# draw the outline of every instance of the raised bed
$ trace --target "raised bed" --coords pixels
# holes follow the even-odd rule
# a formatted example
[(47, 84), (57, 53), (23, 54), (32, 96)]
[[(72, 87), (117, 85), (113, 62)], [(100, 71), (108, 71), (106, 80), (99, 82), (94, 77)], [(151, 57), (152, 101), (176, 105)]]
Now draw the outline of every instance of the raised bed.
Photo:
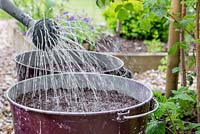
[(134, 72), (143, 72), (147, 70), (156, 69), (157, 69), (160, 64), (160, 60), (166, 56), (167, 56), (167, 53), (125, 53), (127, 54), (123, 53), (109, 53), (111, 54), (118, 57), (119, 58), (124, 61), (125, 66), (131, 71)]

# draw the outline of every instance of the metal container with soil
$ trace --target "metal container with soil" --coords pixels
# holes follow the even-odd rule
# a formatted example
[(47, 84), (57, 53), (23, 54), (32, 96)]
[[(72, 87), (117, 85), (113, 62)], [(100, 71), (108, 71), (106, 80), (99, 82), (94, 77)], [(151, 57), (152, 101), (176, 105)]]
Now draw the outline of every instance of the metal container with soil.
[(15, 59), (17, 70), (18, 81), (24, 80), (29, 78), (50, 74), (54, 74), (68, 72), (97, 72), (107, 74), (111, 74), (129, 78), (133, 78), (131, 72), (126, 70), (123, 66), (124, 64), (120, 59), (110, 55), (95, 52), (91, 52), (79, 50), (68, 50), (64, 49), (66, 50), (54, 50), (53, 49), (52, 54), (50, 54), (44, 51), (32, 51), (23, 53), (18, 55)]
[[(153, 95), (151, 90), (142, 84), (130, 79), (112, 75), (92, 73), (80, 73), (76, 73), (54, 74), (28, 79), (20, 82), (8, 90), (7, 97), (10, 103), (13, 119), (15, 134), (93, 134), (141, 134), (145, 133), (145, 127), (147, 123), (147, 115), (153, 112), (157, 109), (158, 105), (151, 109), (150, 108)], [(62, 97), (69, 101), (64, 102), (63, 104)], [(75, 100), (74, 96), (79, 96)], [(70, 101), (72, 104), (65, 103)], [(47, 100), (44, 102), (45, 96)], [(46, 95), (42, 94), (46, 92)], [(90, 94), (88, 98), (87, 94)], [(82, 94), (77, 94), (78, 92)]]

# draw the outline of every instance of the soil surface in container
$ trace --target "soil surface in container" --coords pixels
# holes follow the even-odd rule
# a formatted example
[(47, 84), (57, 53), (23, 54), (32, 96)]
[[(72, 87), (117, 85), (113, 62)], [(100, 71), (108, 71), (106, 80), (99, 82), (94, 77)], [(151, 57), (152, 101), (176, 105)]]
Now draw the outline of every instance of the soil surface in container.
[(25, 94), (20, 95), (16, 100), (16, 102), (22, 105), (33, 108), (51, 111), (70, 112), (97, 112), (102, 111), (115, 110), (123, 108), (125, 108), (136, 105), (136, 104), (141, 103), (140, 102), (132, 97), (128, 96), (125, 95), (120, 93), (115, 90), (106, 91), (100, 90), (94, 90), (86, 88), (84, 89), (71, 89), (73, 90), (62, 89), (52, 90), (54, 89), (44, 90), (38, 90), (34, 92), (29, 92)]

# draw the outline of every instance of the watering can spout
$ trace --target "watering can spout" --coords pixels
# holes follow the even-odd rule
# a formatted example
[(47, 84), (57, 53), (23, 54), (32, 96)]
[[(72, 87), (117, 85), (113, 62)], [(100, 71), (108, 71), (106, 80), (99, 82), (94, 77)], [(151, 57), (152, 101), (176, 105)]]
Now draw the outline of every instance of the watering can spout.
[(8, 0), (0, 0), (0, 8), (12, 16), (24, 25), (29, 28), (30, 27), (35, 24), (35, 20), (34, 20), (28, 15), (22, 12), (22, 10), (21, 10), (17, 7), (10, 1)]

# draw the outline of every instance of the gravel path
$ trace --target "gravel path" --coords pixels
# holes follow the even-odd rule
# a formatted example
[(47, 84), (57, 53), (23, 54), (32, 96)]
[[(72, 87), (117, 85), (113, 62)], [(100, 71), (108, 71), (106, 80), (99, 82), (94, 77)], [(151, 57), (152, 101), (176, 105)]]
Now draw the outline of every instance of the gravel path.
[[(0, 21), (0, 134), (11, 134), (13, 133), (12, 122), (9, 104), (8, 103), (5, 97), (5, 93), (8, 88), (16, 82), (16, 74), (14, 69), (15, 65), (13, 61), (13, 58), (16, 53), (15, 50), (12, 40), (13, 34), (13, 30), (11, 26), (13, 22), (4, 21)], [(152, 89), (160, 90), (164, 91), (165, 78), (164, 80), (165, 75), (162, 73), (158, 71), (153, 70), (149, 70), (141, 74), (134, 74), (134, 79), (139, 81), (145, 84)]]
[(146, 71), (142, 73), (135, 73), (133, 77), (134, 79), (144, 84), (148, 87), (153, 90), (160, 91), (164, 93), (166, 80), (165, 78), (166, 76), (164, 75), (166, 74), (158, 70), (149, 70), (147, 71)]
[(13, 130), (12, 126), (12, 122), (9, 104), (8, 103), (5, 97), (5, 93), (8, 88), (15, 83), (16, 79), (15, 80), (14, 65), (12, 57), (14, 56), (14, 49), (12, 45), (13, 44), (12, 39), (13, 30), (12, 30), (11, 26), (12, 22), (4, 21), (0, 21), (0, 134), (11, 134)]

